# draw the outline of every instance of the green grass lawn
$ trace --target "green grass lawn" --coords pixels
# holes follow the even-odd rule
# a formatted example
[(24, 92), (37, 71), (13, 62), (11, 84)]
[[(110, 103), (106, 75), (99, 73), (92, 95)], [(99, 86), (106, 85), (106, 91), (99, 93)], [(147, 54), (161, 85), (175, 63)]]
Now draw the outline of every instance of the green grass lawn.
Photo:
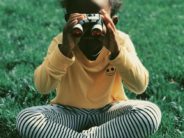
[[(159, 105), (162, 111), (163, 116), (161, 125), (158, 132), (150, 138), (184, 138), (184, 53), (184, 0), (124, 0), (123, 7), (119, 14), (120, 19), (117, 27), (130, 35), (135, 45), (138, 55), (150, 73), (150, 82), (145, 94), (138, 96), (127, 93), (131, 98), (146, 99), (151, 101)], [(51, 39), (61, 31), (64, 23), (63, 13), (59, 5), (57, 0), (0, 0), (0, 138), (19, 138), (15, 128), (15, 118), (18, 112), (24, 108), (35, 105), (47, 104), (49, 100), (54, 94), (46, 96), (41, 96), (34, 87), (33, 80), (33, 74), (34, 70), (42, 61)]]

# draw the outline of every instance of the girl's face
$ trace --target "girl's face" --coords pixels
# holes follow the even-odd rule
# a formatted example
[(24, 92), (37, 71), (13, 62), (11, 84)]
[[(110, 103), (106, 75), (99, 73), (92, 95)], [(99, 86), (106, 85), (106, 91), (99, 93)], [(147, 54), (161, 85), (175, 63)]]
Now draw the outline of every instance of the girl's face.
[[(67, 9), (67, 13), (100, 13), (98, 12), (102, 9), (106, 10), (110, 15), (110, 11), (109, 0), (73, 0), (75, 1), (70, 0), (72, 1), (70, 5), (69, 5)], [(103, 46), (103, 38), (97, 38), (93, 37), (89, 31), (86, 31), (81, 37), (80, 41), (79, 41), (78, 45), (81, 50), (85, 55), (88, 59), (93, 60), (97, 59), (96, 58)], [(103, 29), (104, 33), (106, 31), (106, 27), (104, 25)]]

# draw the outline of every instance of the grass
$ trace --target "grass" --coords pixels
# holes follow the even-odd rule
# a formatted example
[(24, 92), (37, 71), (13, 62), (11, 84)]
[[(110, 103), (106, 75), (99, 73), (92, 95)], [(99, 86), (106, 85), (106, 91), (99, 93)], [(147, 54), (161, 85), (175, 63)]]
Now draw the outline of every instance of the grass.
[[(163, 116), (161, 125), (157, 133), (150, 138), (184, 138), (184, 100), (184, 52), (183, 48), (184, 42), (183, 35), (184, 37), (184, 0), (156, 0), (152, 1), (142, 0), (124, 0), (124, 4), (122, 9), (119, 14), (120, 19), (117, 27), (130, 35), (135, 45), (138, 55), (150, 73), (150, 82), (145, 94), (138, 96), (127, 93), (131, 98), (146, 99), (151, 101), (159, 105), (162, 111)], [(24, 108), (35, 105), (47, 104), (53, 95), (43, 96), (39, 95), (33, 84), (33, 74), (34, 70), (42, 61), (51, 40), (55, 35), (62, 31), (63, 23), (64, 25), (63, 13), (56, 0), (36, 0), (29, 1), (25, 0), (1, 0), (0, 3), (0, 72), (0, 138), (19, 138), (15, 128), (15, 118), (18, 112)]]

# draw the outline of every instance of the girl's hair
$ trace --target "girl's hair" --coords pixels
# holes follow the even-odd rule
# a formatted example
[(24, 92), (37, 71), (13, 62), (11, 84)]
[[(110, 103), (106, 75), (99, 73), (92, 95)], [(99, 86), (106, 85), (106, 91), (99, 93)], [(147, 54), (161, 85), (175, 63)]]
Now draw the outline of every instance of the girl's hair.
[(109, 0), (109, 1), (111, 8), (111, 16), (115, 15), (119, 10), (122, 4), (122, 1), (121, 3), (122, 0)]
[[(111, 16), (115, 15), (119, 10), (122, 4), (122, 1), (121, 3), (122, 0), (109, 0), (109, 3), (111, 7)], [(68, 3), (72, 1), (73, 0), (60, 0), (60, 3), (63, 8), (67, 8)]]

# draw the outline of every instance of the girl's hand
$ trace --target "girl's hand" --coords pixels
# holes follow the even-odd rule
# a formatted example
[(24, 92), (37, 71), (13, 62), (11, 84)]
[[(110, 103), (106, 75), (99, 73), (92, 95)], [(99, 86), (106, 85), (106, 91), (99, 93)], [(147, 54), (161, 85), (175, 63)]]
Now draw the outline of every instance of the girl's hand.
[(114, 23), (112, 19), (108, 13), (104, 10), (101, 10), (100, 12), (102, 16), (102, 18), (106, 27), (106, 32), (104, 40), (104, 42), (103, 42), (105, 47), (112, 53), (110, 54), (114, 56), (112, 57), (116, 57), (119, 53), (120, 51), (120, 47), (118, 39), (119, 39), (119, 35), (116, 28)]
[(63, 39), (62, 44), (60, 48), (60, 51), (66, 56), (71, 58), (73, 56), (72, 52), (75, 47), (79, 41), (81, 39), (78, 37), (74, 37), (72, 34), (72, 30), (74, 25), (75, 25), (81, 20), (85, 18), (85, 15), (84, 14), (74, 13), (70, 15), (68, 20), (65, 26), (64, 25), (63, 34)]

